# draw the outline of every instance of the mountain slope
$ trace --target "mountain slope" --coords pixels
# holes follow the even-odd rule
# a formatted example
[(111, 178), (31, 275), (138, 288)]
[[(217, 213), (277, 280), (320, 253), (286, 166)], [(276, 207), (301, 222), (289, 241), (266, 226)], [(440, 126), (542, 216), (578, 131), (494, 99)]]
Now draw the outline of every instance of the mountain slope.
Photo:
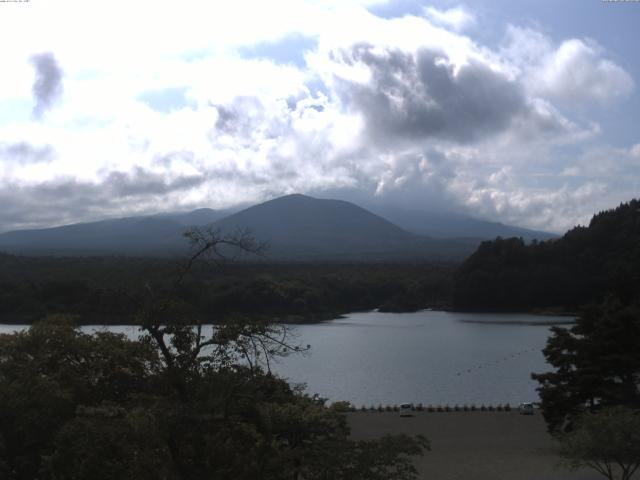
[(303, 245), (334, 249), (339, 242), (345, 247), (363, 247), (379, 245), (388, 245), (414, 239), (415, 235), (409, 233), (364, 209), (348, 202), (337, 200), (324, 200), (296, 194), (282, 197), (251, 207), (214, 223), (214, 226), (226, 231), (248, 228), (257, 239), (264, 239), (279, 245)]
[(268, 256), (273, 259), (384, 260), (420, 258), (437, 259), (462, 259), (473, 251), (481, 239), (517, 235), (529, 240), (536, 232), (464, 217), (387, 208), (379, 210), (387, 219), (347, 201), (322, 199), (296, 194), (278, 198), (239, 211), (202, 209), (186, 212), (124, 218), (76, 224), (47, 229), (15, 231), (0, 234), (0, 249), (11, 253), (69, 255), (88, 255), (115, 254), (152, 256), (184, 253), (187, 245), (182, 233), (191, 226), (213, 226), (231, 234), (238, 229), (249, 229), (255, 239), (269, 242)]
[(437, 238), (475, 238), (485, 240), (492, 240), (499, 236), (504, 238), (515, 237), (522, 237), (526, 242), (534, 239), (545, 240), (558, 237), (558, 235), (552, 233), (508, 225), (498, 222), (493, 222), (453, 213), (441, 213), (389, 206), (378, 206), (368, 208), (373, 212), (406, 230), (415, 234)]
[(228, 233), (248, 228), (256, 239), (265, 240), (269, 243), (268, 257), (282, 259), (348, 259), (355, 260), (379, 259), (439, 258), (443, 259), (464, 258), (474, 247), (475, 242), (453, 242), (428, 239), (408, 232), (386, 220), (352, 203), (340, 200), (318, 199), (296, 194), (275, 199), (249, 208), (214, 223), (214, 227)]
[(253, 206), (222, 218), (227, 212), (201, 209), (191, 212), (127, 218), (69, 225), (49, 229), (14, 231), (0, 234), (0, 251), (26, 254), (81, 255), (115, 254), (152, 256), (184, 253), (187, 246), (182, 234), (188, 227), (197, 225), (217, 229), (227, 233), (248, 229), (256, 240), (268, 242), (267, 258), (282, 260), (358, 260), (461, 259), (472, 252), (477, 245), (477, 240), (438, 240), (426, 238), (406, 231), (386, 220), (356, 205), (346, 201), (318, 199), (302, 195), (288, 195)]
[(490, 242), (483, 242), (475, 253), (462, 264), (456, 275), (454, 294), (454, 303), (456, 308), (468, 310), (525, 310), (535, 308), (563, 307), (571, 310), (588, 303), (598, 303), (610, 292), (625, 301), (640, 296), (640, 200), (633, 200), (612, 210), (599, 213), (593, 217), (588, 227), (575, 227), (559, 239), (525, 245), (520, 239), (497, 240)]
[(0, 249), (12, 252), (31, 254), (148, 254), (169, 253), (184, 249), (186, 243), (182, 234), (188, 227), (212, 223), (228, 213), (225, 211), (217, 211), (210, 209), (200, 209), (189, 212), (173, 213), (158, 215), (129, 217), (69, 225), (44, 229), (10, 231), (0, 235)]

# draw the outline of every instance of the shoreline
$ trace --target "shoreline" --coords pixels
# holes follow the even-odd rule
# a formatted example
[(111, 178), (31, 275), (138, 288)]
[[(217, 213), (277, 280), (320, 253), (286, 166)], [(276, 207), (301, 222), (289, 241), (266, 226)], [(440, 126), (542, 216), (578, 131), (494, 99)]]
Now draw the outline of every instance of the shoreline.
[[(573, 312), (557, 312), (549, 310), (543, 311), (477, 311), (455, 310), (441, 306), (435, 308), (427, 307), (416, 310), (412, 310), (393, 312), (384, 311), (377, 308), (366, 310), (356, 310), (345, 312), (332, 312), (308, 314), (287, 314), (271, 319), (271, 323), (289, 325), (305, 325), (318, 324), (346, 318), (352, 314), (360, 313), (379, 312), (383, 314), (407, 314), (427, 311), (466, 314), (495, 315), (529, 315), (544, 318), (555, 316), (568, 318), (567, 320), (559, 321), (542, 321), (520, 322), (516, 320), (511, 321), (471, 319), (460, 319), (459, 321), (466, 323), (517, 325), (536, 325), (545, 326), (574, 324), (578, 314)], [(77, 326), (140, 326), (140, 324), (132, 322), (132, 318), (112, 317), (97, 315), (89, 315), (78, 319)], [(0, 315), (0, 325), (28, 326), (41, 320), (43, 318), (35, 318), (31, 315), (18, 314), (10, 315)], [(218, 325), (224, 323), (219, 321), (204, 321), (199, 324), (206, 325)], [(248, 322), (260, 319), (247, 317)], [(69, 317), (80, 317), (74, 314)]]

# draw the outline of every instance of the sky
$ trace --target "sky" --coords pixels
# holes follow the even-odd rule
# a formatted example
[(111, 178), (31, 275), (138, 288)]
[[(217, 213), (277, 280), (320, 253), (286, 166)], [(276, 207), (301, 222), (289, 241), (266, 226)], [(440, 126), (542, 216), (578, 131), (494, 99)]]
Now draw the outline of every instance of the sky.
[(50, 226), (124, 216), (255, 203), (289, 193), (352, 200), (365, 205), (386, 204), (414, 210), (450, 211), (521, 226), (557, 232), (588, 222), (592, 214), (640, 196), (640, 55), (640, 2), (588, 0), (477, 0), (473, 2), (394, 0), (149, 1), (24, 0), (0, 2), (0, 231)]

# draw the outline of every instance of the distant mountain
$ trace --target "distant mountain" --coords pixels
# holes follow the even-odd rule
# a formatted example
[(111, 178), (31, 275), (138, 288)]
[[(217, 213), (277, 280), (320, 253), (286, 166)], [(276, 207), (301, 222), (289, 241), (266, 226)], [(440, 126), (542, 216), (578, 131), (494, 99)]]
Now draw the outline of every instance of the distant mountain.
[(352, 203), (340, 200), (319, 199), (297, 194), (282, 197), (248, 208), (214, 223), (214, 227), (228, 233), (248, 228), (256, 239), (263, 239), (269, 242), (268, 255), (273, 258), (286, 259), (395, 259), (415, 257), (430, 258), (460, 258), (468, 254), (473, 247), (467, 242), (445, 242), (428, 239), (406, 231), (379, 216)]
[(187, 212), (185, 212), (164, 214), (156, 215), (155, 218), (166, 218), (182, 225), (186, 227), (199, 226), (210, 224), (235, 212), (235, 209), (215, 210), (208, 208), (202, 208)]
[(370, 210), (406, 230), (415, 234), (437, 238), (474, 238), (484, 240), (490, 240), (500, 237), (506, 238), (515, 237), (522, 237), (526, 242), (534, 239), (545, 240), (558, 237), (558, 235), (548, 232), (528, 229), (504, 224), (497, 222), (492, 222), (454, 213), (442, 213), (388, 206), (378, 206), (369, 206)]
[(12, 253), (66, 255), (98, 255), (107, 254), (152, 256), (183, 254), (187, 246), (182, 234), (189, 226), (205, 226), (215, 228), (230, 234), (240, 229), (248, 229), (257, 240), (269, 242), (268, 258), (282, 260), (404, 260), (417, 258), (430, 259), (462, 259), (477, 247), (477, 240), (455, 240), (431, 239), (408, 232), (379, 216), (347, 201), (318, 199), (297, 194), (282, 197), (256, 205), (235, 213), (203, 209), (190, 212), (126, 218), (70, 225), (46, 229), (14, 231), (0, 234), (0, 250)]
[(345, 246), (377, 244), (379, 242), (401, 242), (416, 236), (407, 232), (378, 216), (349, 202), (338, 200), (318, 199), (299, 194), (294, 194), (278, 198), (253, 206), (216, 222), (213, 226), (228, 230), (248, 227), (257, 238), (264, 238), (276, 243), (299, 244), (322, 246), (332, 242), (346, 242)]
[(420, 258), (427, 259), (462, 259), (471, 253), (482, 239), (516, 236), (526, 238), (549, 238), (551, 234), (518, 228), (461, 216), (428, 213), (388, 207), (378, 207), (378, 215), (347, 201), (314, 198), (298, 194), (278, 198), (241, 210), (215, 210), (203, 208), (188, 212), (177, 212), (148, 216), (140, 216), (76, 224), (44, 229), (14, 231), (0, 234), (0, 250), (14, 253), (48, 255), (136, 255), (153, 256), (183, 254), (187, 245), (182, 233), (190, 227), (199, 226), (213, 227), (231, 234), (238, 229), (248, 229), (256, 239), (269, 242), (268, 258), (282, 260), (391, 260)]
[(69, 225), (51, 228), (13, 231), (0, 234), (0, 249), (14, 253), (32, 254), (75, 255), (118, 254), (149, 255), (174, 253), (185, 248), (186, 243), (182, 233), (190, 227), (213, 223), (230, 212), (204, 208), (188, 212), (177, 212), (158, 215), (129, 217)]

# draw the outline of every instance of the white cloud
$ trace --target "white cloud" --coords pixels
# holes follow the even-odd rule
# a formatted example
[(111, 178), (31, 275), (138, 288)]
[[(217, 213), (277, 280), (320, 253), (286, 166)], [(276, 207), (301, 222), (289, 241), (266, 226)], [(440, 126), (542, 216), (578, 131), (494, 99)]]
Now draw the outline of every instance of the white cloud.
[[(372, 1), (298, 1), (213, 3), (201, 1), (183, 3), (62, 1), (53, 3), (35, 0), (14, 16), (0, 18), (0, 55), (6, 75), (0, 76), (0, 101), (30, 103), (34, 75), (28, 59), (36, 52), (52, 52), (64, 76), (64, 95), (40, 122), (0, 116), (0, 197), (11, 203), (0, 217), (0, 228), (61, 222), (65, 219), (90, 220), (92, 216), (200, 206), (223, 206), (286, 193), (352, 188), (393, 201), (448, 206), (518, 224), (560, 230), (610, 202), (637, 191), (639, 145), (626, 149), (596, 149), (587, 142), (596, 142), (601, 132), (597, 121), (571, 115), (573, 103), (595, 106), (631, 94), (634, 84), (629, 74), (592, 41), (577, 38), (556, 42), (536, 30), (510, 27), (504, 46), (489, 48), (458, 32), (477, 21), (464, 6), (447, 10), (427, 9), (425, 17), (379, 18), (365, 9)], [(274, 41), (295, 33), (316, 38), (318, 47), (305, 55), (306, 65), (283, 65), (270, 60), (241, 58), (239, 47)], [(150, 91), (161, 104), (165, 94), (177, 96), (171, 108), (163, 109), (143, 100)], [(74, 205), (93, 195), (103, 204)], [(55, 192), (68, 194), (67, 200), (50, 201)], [(38, 203), (51, 212), (32, 213)], [(8, 192), (17, 188), (23, 193), (12, 198)], [(107, 199), (101, 191), (124, 197)]]
[(440, 25), (451, 28), (456, 31), (461, 31), (470, 26), (475, 24), (476, 22), (475, 16), (465, 9), (464, 7), (459, 6), (446, 10), (440, 10), (434, 7), (429, 7), (425, 8), (425, 13), (429, 19)]
[(604, 103), (629, 95), (633, 89), (634, 83), (629, 73), (605, 56), (603, 49), (595, 41), (587, 39), (568, 39), (556, 45), (546, 36), (535, 30), (510, 26), (508, 30), (508, 44), (503, 50), (504, 57), (513, 65), (515, 74), (521, 77), (533, 95), (537, 95), (557, 103), (564, 108), (574, 104), (588, 104), (594, 102)]
[(625, 70), (611, 61), (601, 57), (598, 47), (586, 43), (577, 39), (573, 39), (564, 42), (560, 45), (553, 55), (547, 58), (538, 77), (540, 81), (540, 92), (550, 97), (564, 101), (573, 101), (582, 102), (594, 99), (603, 102), (628, 95), (633, 87), (633, 80)]

